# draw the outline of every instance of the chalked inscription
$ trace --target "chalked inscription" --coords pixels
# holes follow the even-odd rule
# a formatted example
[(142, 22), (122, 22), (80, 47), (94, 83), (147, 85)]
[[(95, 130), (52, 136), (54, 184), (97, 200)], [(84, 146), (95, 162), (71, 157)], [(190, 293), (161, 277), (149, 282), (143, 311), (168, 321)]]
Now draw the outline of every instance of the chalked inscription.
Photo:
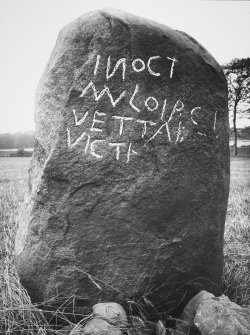
[[(183, 101), (179, 100), (176, 101), (170, 113), (166, 113), (167, 99), (160, 100), (153, 96), (149, 96), (143, 99), (143, 106), (147, 111), (158, 115), (158, 121), (140, 119), (140, 117), (143, 108), (136, 103), (140, 97), (140, 83), (134, 85), (132, 93), (125, 89), (120, 91), (118, 95), (112, 93), (108, 85), (110, 81), (119, 68), (121, 71), (121, 81), (126, 81), (126, 69), (129, 65), (134, 73), (139, 73), (144, 71), (150, 76), (159, 77), (163, 75), (157, 68), (157, 61), (161, 59), (159, 55), (150, 57), (147, 61), (137, 58), (128, 64), (126, 58), (119, 58), (112, 69), (111, 64), (111, 56), (107, 57), (105, 76), (106, 82), (101, 89), (96, 87), (93, 79), (81, 90), (80, 98), (84, 98), (90, 94), (96, 103), (107, 97), (111, 107), (114, 111), (111, 120), (114, 124), (117, 130), (117, 134), (121, 139), (121, 141), (111, 142), (103, 138), (103, 133), (107, 120), (107, 112), (97, 109), (92, 113), (86, 111), (81, 117), (76, 108), (72, 108), (71, 112), (73, 116), (74, 125), (67, 127), (67, 145), (71, 149), (79, 145), (83, 147), (83, 153), (98, 159), (104, 158), (104, 152), (109, 152), (119, 161), (122, 157), (126, 157), (127, 164), (133, 156), (138, 156), (139, 153), (133, 142), (128, 141), (124, 142), (122, 138), (128, 129), (134, 128), (140, 126), (140, 136), (145, 145), (153, 141), (160, 136), (165, 136), (170, 145), (177, 145), (185, 140), (185, 133), (186, 123), (182, 119), (182, 115), (185, 107)], [(196, 106), (189, 111), (189, 120), (199, 136), (206, 137), (206, 133), (199, 131), (198, 117), (202, 111), (201, 106)], [(175, 68), (178, 63), (177, 59), (173, 57), (165, 57), (168, 71), (168, 75), (171, 81), (174, 75)], [(130, 116), (124, 116), (116, 115), (115, 112), (123, 103), (128, 103)], [(103, 57), (97, 54), (93, 71), (93, 78), (98, 74), (99, 67)], [(215, 133), (217, 118), (217, 111), (213, 111), (211, 114), (213, 125), (212, 129)], [(79, 127), (81, 131), (80, 135), (76, 138), (72, 134), (73, 127)], [(172, 132), (173, 119), (178, 119), (177, 131)], [(97, 138), (99, 133), (101, 138)], [(92, 126), (85, 126), (89, 124)]]

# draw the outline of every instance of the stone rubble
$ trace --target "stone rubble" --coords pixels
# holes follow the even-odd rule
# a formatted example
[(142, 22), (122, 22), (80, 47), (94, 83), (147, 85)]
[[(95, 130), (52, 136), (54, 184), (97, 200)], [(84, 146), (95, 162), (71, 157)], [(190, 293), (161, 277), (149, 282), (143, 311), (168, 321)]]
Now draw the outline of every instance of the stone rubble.
[(177, 323), (177, 330), (182, 334), (188, 335), (192, 331), (199, 330), (201, 335), (250, 335), (250, 306), (245, 308), (240, 306), (235, 303), (230, 301), (229, 298), (224, 295), (217, 297), (210, 293), (205, 291), (201, 291), (187, 304), (182, 313), (180, 319)]

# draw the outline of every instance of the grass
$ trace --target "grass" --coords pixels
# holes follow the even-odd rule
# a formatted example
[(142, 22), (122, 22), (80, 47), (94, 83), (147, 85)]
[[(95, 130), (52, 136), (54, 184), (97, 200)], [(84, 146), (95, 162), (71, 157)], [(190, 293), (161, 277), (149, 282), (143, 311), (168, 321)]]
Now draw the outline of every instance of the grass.
[(0, 229), (0, 323), (0, 334), (23, 335), (49, 335), (57, 334), (57, 321), (63, 322), (69, 325), (73, 330), (73, 325), (68, 319), (66, 314), (62, 314), (59, 310), (54, 312), (53, 317), (54, 319), (53, 324), (48, 322), (46, 316), (51, 314), (42, 311), (32, 303), (27, 292), (21, 285), (14, 267), (14, 255), (13, 255), (16, 230), (15, 218), (19, 207), (23, 199), (27, 183), (27, 172), (30, 158), (18, 157), (13, 158), (0, 157), (0, 218), (1, 222)]
[(13, 264), (13, 254), (14, 240), (16, 231), (15, 218), (19, 204), (21, 203), (23, 196), (23, 191), (26, 184), (26, 176), (29, 160), (24, 158), (1, 158), (0, 163), (0, 216), (1, 220), (0, 233), (0, 238), (1, 242), (0, 249), (0, 295), (0, 330), (1, 334), (46, 334), (46, 321), (40, 310), (33, 306), (26, 291), (21, 285), (16, 274)]
[[(26, 291), (21, 285), (19, 281), (13, 265), (13, 250), (15, 234), (16, 230), (15, 219), (19, 206), (22, 201), (26, 185), (27, 171), (30, 158), (14, 158), (0, 157), (0, 216), (1, 220), (0, 233), (0, 321), (0, 334), (21, 334), (34, 335), (57, 334), (56, 327), (51, 326), (45, 317), (43, 312), (31, 303), (30, 299)], [(243, 306), (250, 304), (250, 199), (250, 160), (249, 149), (244, 148), (239, 152), (240, 156), (231, 158), (231, 184), (227, 218), (226, 222), (225, 239), (224, 293), (233, 301)], [(67, 315), (55, 315), (70, 325)]]
[(250, 223), (250, 158), (245, 155), (241, 157), (231, 157), (231, 180), (229, 200), (226, 223), (224, 252), (225, 256), (224, 279), (224, 294), (228, 296), (233, 301), (241, 305), (250, 305)]

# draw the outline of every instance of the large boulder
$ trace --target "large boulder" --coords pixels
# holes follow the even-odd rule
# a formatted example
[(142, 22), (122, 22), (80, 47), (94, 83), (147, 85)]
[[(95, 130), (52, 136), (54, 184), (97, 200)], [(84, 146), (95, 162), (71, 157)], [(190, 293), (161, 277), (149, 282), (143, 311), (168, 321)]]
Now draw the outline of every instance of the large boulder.
[[(186, 34), (163, 25), (128, 14), (111, 10), (100, 10), (80, 17), (62, 29), (38, 87), (35, 106), (36, 133), (34, 153), (30, 167), (29, 190), (26, 203), (26, 215), (21, 217), (16, 240), (16, 253), (17, 269), (23, 284), (34, 301), (42, 301), (56, 296), (75, 297), (74, 302), (87, 308), (100, 301), (124, 302), (130, 299), (144, 301), (164, 310), (170, 309), (170, 300), (178, 305), (178, 298), (183, 299), (185, 283), (202, 282), (201, 288), (214, 293), (220, 287), (223, 262), (223, 235), (229, 187), (229, 166), (227, 84), (220, 66), (202, 46)], [(179, 297), (166, 299), (172, 292), (180, 293)]]

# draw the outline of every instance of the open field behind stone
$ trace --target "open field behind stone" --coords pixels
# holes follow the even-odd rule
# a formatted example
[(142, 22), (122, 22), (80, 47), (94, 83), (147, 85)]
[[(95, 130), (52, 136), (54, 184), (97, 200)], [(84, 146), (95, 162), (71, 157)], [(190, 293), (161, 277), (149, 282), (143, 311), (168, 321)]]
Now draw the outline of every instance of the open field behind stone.
[(2, 252), (5, 253), (6, 251), (5, 239), (3, 235), (4, 230), (11, 229), (11, 231), (15, 231), (15, 216), (19, 205), (23, 198), (24, 193), (26, 185), (28, 168), (30, 158), (18, 158), (0, 157), (0, 217), (1, 223), (0, 227), (1, 247)]
[(225, 257), (224, 280), (224, 293), (229, 296), (230, 299), (239, 304), (244, 305), (250, 305), (250, 219), (250, 160), (249, 147), (248, 150), (248, 154), (246, 154), (247, 150), (246, 149), (237, 157), (231, 157), (231, 176), (229, 202), (227, 214), (225, 236), (225, 245), (224, 249)]

